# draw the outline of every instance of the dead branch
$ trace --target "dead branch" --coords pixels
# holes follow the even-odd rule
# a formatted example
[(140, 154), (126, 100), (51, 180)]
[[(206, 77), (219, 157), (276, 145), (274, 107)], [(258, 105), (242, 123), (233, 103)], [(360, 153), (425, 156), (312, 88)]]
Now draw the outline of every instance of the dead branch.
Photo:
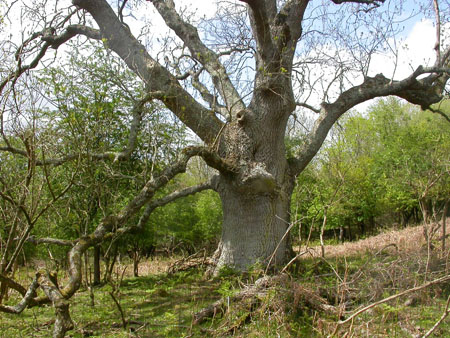
[(368, 310), (376, 306), (390, 301), (410, 293), (418, 291), (429, 287), (433, 285), (439, 284), (450, 280), (450, 275), (445, 276), (429, 282), (417, 287), (412, 288), (396, 294), (383, 299), (379, 301), (373, 303), (358, 310), (346, 319), (338, 322), (338, 326), (345, 324), (352, 321), (355, 317)]
[(449, 310), (450, 302), (450, 296), (449, 296), (443, 313), (441, 317), (430, 330), (425, 333), (422, 338), (425, 338), (431, 335), (445, 318), (450, 314), (450, 308)]
[[(33, 299), (36, 295), (36, 290), (39, 286), (39, 283), (40, 273), (36, 273), (36, 274), (30, 286), (22, 299), (17, 305), (13, 306), (6, 306), (0, 305), (0, 312), (4, 312), (14, 314), (20, 314), (29, 304), (33, 302)], [(7, 284), (10, 285), (12, 284)]]
[(203, 267), (209, 265), (213, 265), (212, 259), (208, 257), (205, 249), (202, 250), (191, 255), (187, 257), (184, 257), (174, 262), (167, 268), (167, 273), (172, 274), (178, 272), (187, 270), (198, 267)]
[(338, 316), (339, 314), (339, 309), (336, 307), (328, 304), (327, 300), (317, 294), (315, 291), (295, 283), (293, 283), (292, 288), (294, 291), (294, 304), (301, 300), (309, 306), (310, 308), (319, 312), (323, 312), (331, 315)]
[(127, 327), (128, 322), (125, 318), (124, 312), (120, 304), (114, 294), (114, 292), (110, 291), (109, 294), (113, 300), (117, 307), (120, 313), (122, 321), (122, 326), (125, 330)]

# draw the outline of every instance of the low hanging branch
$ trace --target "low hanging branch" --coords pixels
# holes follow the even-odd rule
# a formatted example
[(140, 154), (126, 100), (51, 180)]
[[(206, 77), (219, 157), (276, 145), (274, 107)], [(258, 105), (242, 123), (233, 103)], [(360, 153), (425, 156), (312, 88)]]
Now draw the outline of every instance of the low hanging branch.
[[(28, 306), (33, 302), (33, 298), (36, 297), (36, 291), (39, 286), (39, 283), (40, 273), (36, 273), (36, 274), (31, 284), (25, 294), (24, 294), (22, 299), (17, 305), (13, 306), (8, 306), (0, 305), (0, 312), (2, 312), (14, 314), (19, 314)], [(9, 287), (13, 284), (9, 283), (8, 285)], [(21, 285), (20, 290), (24, 289)], [(16, 282), (13, 283), (17, 284)], [(3, 282), (3, 277), (2, 280)]]
[(185, 197), (205, 190), (212, 189), (212, 182), (206, 182), (196, 186), (190, 187), (184, 189), (178, 190), (159, 199), (151, 201), (147, 205), (136, 226), (129, 227), (118, 229), (117, 233), (120, 234), (127, 232), (138, 230), (142, 229), (146, 224), (151, 214), (156, 208), (161, 207), (179, 198)]
[[(65, 333), (74, 327), (69, 312), (69, 299), (79, 288), (81, 284), (82, 264), (81, 258), (87, 249), (100, 243), (116, 234), (131, 231), (135, 227), (120, 228), (148, 202), (148, 215), (156, 208), (164, 205), (174, 200), (203, 190), (212, 188), (213, 183), (209, 182), (177, 191), (163, 198), (150, 202), (158, 189), (162, 188), (176, 175), (185, 172), (189, 159), (194, 156), (200, 156), (212, 166), (230, 175), (234, 174), (238, 169), (205, 147), (188, 147), (182, 153), (179, 160), (172, 165), (167, 167), (157, 176), (148, 181), (137, 195), (116, 215), (105, 217), (91, 234), (74, 241), (70, 241), (47, 238), (37, 239), (32, 237), (28, 240), (35, 244), (43, 243), (72, 246), (69, 252), (69, 280), (64, 288), (59, 288), (57, 284), (51, 282), (41, 274), (36, 277), (23, 299), (16, 307), (0, 307), (0, 311), (11, 313), (21, 313), (24, 308), (41, 304), (51, 301), (55, 309), (56, 318), (53, 337), (64, 337)], [(43, 281), (40, 285), (46, 296), (36, 298), (35, 291), (39, 285), (38, 280), (40, 275)], [(15, 287), (23, 295), (24, 287)], [(145, 219), (141, 219), (140, 225), (145, 224)]]
[(32, 236), (28, 237), (27, 242), (29, 242), (35, 245), (42, 244), (51, 244), (61, 246), (68, 246), (72, 247), (75, 245), (76, 241), (67, 240), (51, 238), (36, 238), (35, 236)]
[(6, 286), (15, 290), (21, 294), (24, 297), (27, 291), (24, 287), (12, 279), (2, 274), (0, 274), (0, 282), (5, 284)]
[[(141, 190), (117, 215), (105, 217), (99, 224), (94, 232), (77, 240), (75, 244), (69, 253), (69, 280), (66, 286), (61, 289), (61, 293), (66, 299), (71, 297), (79, 288), (81, 284), (81, 257), (87, 249), (100, 243), (106, 239), (110, 238), (118, 232), (121, 233), (132, 230), (132, 227), (121, 230), (121, 227), (146, 204), (152, 199), (157, 190), (164, 186), (176, 175), (186, 171), (186, 167), (190, 158), (194, 156), (200, 156), (212, 166), (232, 174), (238, 170), (230, 164), (223, 160), (216, 154), (211, 152), (206, 147), (188, 147), (183, 151), (179, 160), (172, 165), (165, 168), (160, 175), (147, 182)], [(153, 208), (163, 205), (175, 199), (197, 191), (203, 190), (210, 187), (209, 183), (193, 189), (189, 188), (183, 191), (174, 193), (160, 200), (155, 201), (151, 206)]]

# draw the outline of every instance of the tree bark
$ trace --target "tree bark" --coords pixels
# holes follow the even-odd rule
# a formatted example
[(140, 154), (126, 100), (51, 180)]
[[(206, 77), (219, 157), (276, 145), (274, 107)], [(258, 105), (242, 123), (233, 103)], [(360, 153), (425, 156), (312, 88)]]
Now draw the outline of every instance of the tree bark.
[(56, 319), (54, 325), (53, 338), (64, 338), (66, 333), (74, 328), (74, 324), (70, 316), (69, 309), (70, 303), (63, 295), (57, 286), (50, 278), (43, 277), (43, 280), (40, 285), (43, 290), (45, 294), (52, 302), (53, 306), (55, 310), (55, 315)]
[(94, 248), (94, 252), (93, 271), (93, 275), (94, 273), (93, 280), (93, 285), (98, 285), (101, 283), (101, 279), (100, 260), (100, 246), (95, 246)]
[(235, 163), (240, 169), (239, 173), (233, 176), (221, 174), (215, 188), (221, 198), (223, 213), (223, 223), (220, 250), (216, 270), (216, 274), (222, 266), (229, 266), (239, 270), (246, 270), (256, 263), (278, 265), (286, 261), (289, 250), (289, 236), (285, 236), (289, 224), (290, 198), (293, 187), (294, 179), (285, 156), (284, 141), (284, 131), (290, 111), (293, 107), (286, 103), (283, 98), (278, 100), (266, 93), (252, 102), (248, 109), (237, 114), (237, 122), (230, 123), (224, 132), (219, 148), (219, 155)]
[(217, 265), (217, 269), (227, 265), (239, 270), (246, 270), (256, 263), (267, 264), (274, 251), (278, 248), (271, 263), (276, 265), (281, 264), (285, 261), (287, 249), (287, 238), (281, 241), (289, 224), (289, 198), (280, 196), (267, 194), (238, 194), (228, 187), (224, 187), (220, 193), (222, 200), (224, 218), (222, 231), (220, 256)]
[(139, 253), (137, 249), (133, 252), (133, 273), (134, 277), (139, 277), (139, 266), (140, 258), (141, 258)]

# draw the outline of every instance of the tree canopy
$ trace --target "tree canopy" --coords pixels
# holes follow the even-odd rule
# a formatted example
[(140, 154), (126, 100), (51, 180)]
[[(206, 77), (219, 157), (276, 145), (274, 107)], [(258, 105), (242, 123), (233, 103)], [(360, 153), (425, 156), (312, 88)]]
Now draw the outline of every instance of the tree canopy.
[[(297, 178), (314, 158), (339, 118), (359, 104), (378, 97), (395, 96), (440, 115), (439, 123), (449, 123), (448, 113), (438, 105), (445, 96), (450, 72), (450, 46), (446, 38), (450, 15), (449, 3), (436, 1), (413, 4), (392, 0), (257, 0), (217, 2), (214, 17), (200, 18), (171, 0), (129, 1), (74, 0), (70, 1), (16, 1), (2, 5), (1, 19), (9, 24), (11, 31), (2, 30), (2, 63), (0, 71), (2, 159), (25, 169), (17, 194), (10, 189), (11, 183), (2, 180), (2, 201), (12, 208), (12, 229), (16, 230), (19, 220), (26, 220), (21, 243), (28, 240), (37, 219), (74, 187), (94, 200), (101, 210), (93, 230), (86, 227), (78, 239), (60, 244), (72, 246), (69, 253), (70, 279), (60, 290), (45, 289), (49, 299), (62, 306), (58, 300), (70, 298), (81, 285), (81, 256), (90, 248), (113, 236), (118, 236), (145, 226), (153, 210), (178, 198), (208, 189), (216, 190), (221, 201), (223, 218), (221, 239), (214, 257), (216, 273), (227, 265), (242, 271), (257, 263), (275, 267), (285, 262), (289, 255), (290, 203)], [(397, 73), (402, 37), (412, 19), (433, 20), (435, 25), (433, 59), (414, 65), (407, 75)], [(198, 185), (181, 188), (164, 195), (166, 184), (185, 171), (191, 157), (198, 157), (216, 172)], [(386, 169), (386, 185), (393, 188), (397, 170), (411, 170), (410, 174), (429, 177), (411, 188), (414, 193), (432, 194), (436, 163), (403, 168), (399, 165), (392, 168), (380, 158)], [(339, 185), (347, 165), (346, 160), (336, 162), (339, 167), (324, 167), (324, 174)], [(423, 130), (419, 123), (405, 134), (386, 133), (386, 137), (412, 143)], [(288, 138), (291, 129), (300, 128), (302, 114), (312, 116), (313, 124), (294, 142)], [(382, 155), (405, 163), (412, 155), (394, 147), (396, 143), (387, 143), (391, 152)], [(378, 70), (373, 61), (377, 55), (387, 55), (392, 64)], [(346, 178), (364, 186), (373, 184), (363, 176), (363, 170)], [(400, 122), (387, 113), (374, 110), (371, 114), (383, 116), (391, 129)], [(80, 216), (70, 222), (89, 224), (89, 201)], [(54, 326), (62, 332), (71, 326), (66, 316), (62, 314)], [(75, 181), (80, 170), (92, 179), (83, 187)], [(327, 156), (348, 156), (338, 143)], [(372, 202), (369, 197), (366, 209), (357, 211), (365, 218)], [(114, 193), (124, 184), (128, 190), (126, 194)], [(63, 186), (59, 175), (70, 177)], [(88, 58), (76, 60), (83, 53), (90, 54)], [(392, 192), (390, 199), (401, 199)]]

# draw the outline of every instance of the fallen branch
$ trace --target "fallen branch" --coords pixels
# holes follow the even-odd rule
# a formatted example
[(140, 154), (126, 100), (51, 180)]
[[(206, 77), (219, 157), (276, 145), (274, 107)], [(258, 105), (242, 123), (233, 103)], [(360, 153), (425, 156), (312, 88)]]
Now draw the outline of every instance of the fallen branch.
[(425, 333), (422, 338), (425, 338), (430, 336), (436, 329), (440, 324), (450, 313), (450, 307), (449, 309), (450, 303), (450, 296), (449, 296), (443, 313), (441, 317), (430, 330)]
[(353, 320), (357, 316), (366, 311), (376, 306), (398, 298), (407, 294), (421, 290), (436, 284), (439, 284), (450, 280), (450, 275), (445, 276), (424, 284), (420, 286), (409, 289), (399, 293), (380, 300), (358, 310), (346, 319), (338, 322), (338, 326), (345, 324)]
[(310, 308), (319, 312), (324, 312), (335, 316), (339, 316), (339, 309), (336, 307), (331, 305), (322, 297), (312, 290), (298, 284), (293, 286), (294, 294), (294, 304), (296, 304), (300, 299), (307, 304)]
[(174, 262), (167, 268), (167, 272), (170, 274), (198, 267), (203, 267), (206, 265), (212, 265), (212, 261), (208, 256), (207, 258), (206, 250), (202, 250), (198, 252), (191, 255), (187, 257), (184, 257)]

